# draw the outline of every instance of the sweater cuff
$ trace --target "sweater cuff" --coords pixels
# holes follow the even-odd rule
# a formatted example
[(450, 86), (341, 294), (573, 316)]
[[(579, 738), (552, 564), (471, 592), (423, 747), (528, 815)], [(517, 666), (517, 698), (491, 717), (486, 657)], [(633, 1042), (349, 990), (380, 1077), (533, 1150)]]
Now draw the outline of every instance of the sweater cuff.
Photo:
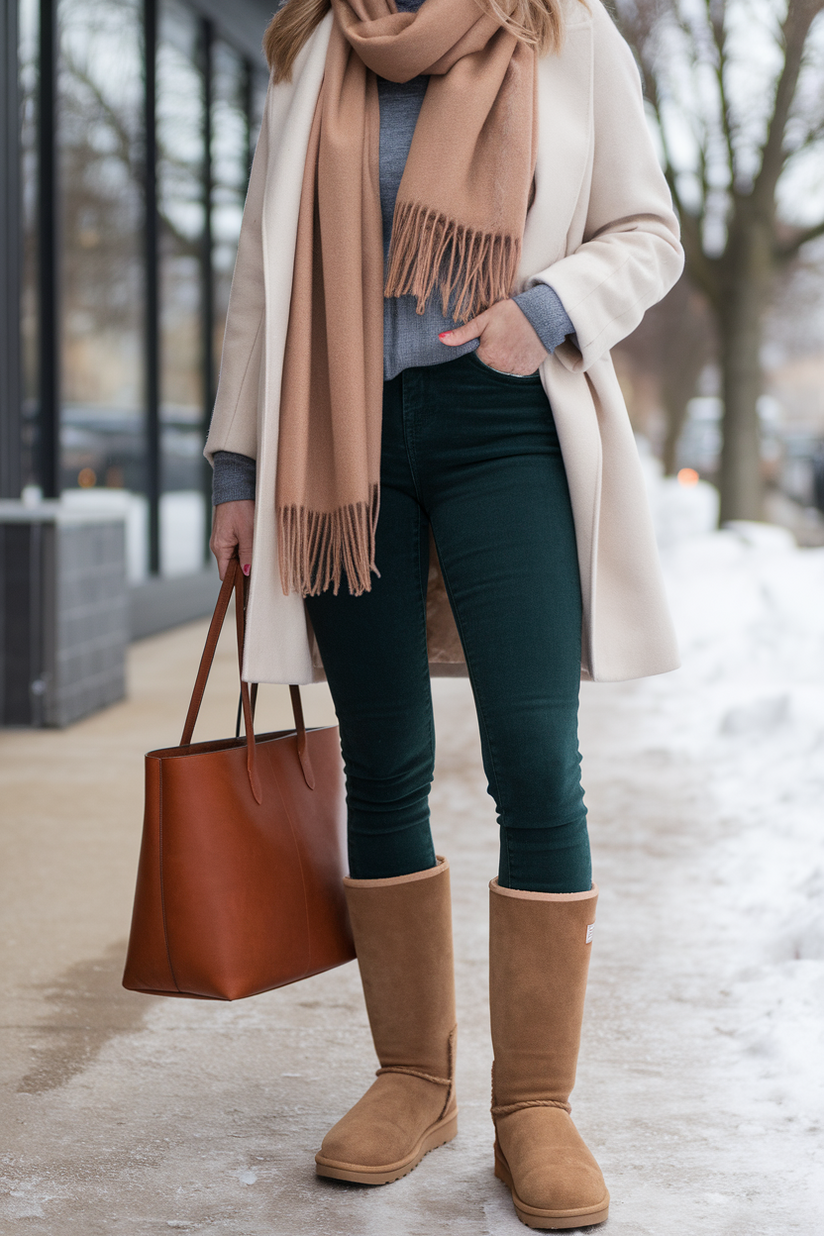
[(568, 335), (574, 334), (575, 328), (556, 292), (547, 284), (539, 283), (513, 298), (532, 326), (546, 349), (551, 353), (563, 342)]
[(256, 488), (256, 461), (248, 456), (227, 451), (217, 451), (214, 453), (212, 499), (213, 506), (233, 501), (254, 500)]

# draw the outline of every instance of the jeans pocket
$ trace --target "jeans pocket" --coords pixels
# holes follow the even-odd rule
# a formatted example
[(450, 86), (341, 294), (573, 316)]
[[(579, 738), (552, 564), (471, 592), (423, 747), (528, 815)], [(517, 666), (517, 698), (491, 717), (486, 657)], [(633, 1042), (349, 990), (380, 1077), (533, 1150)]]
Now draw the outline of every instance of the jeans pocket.
[(538, 369), (531, 373), (523, 375), (504, 372), (496, 369), (479, 358), (476, 351), (467, 354), (469, 360), (479, 367), (485, 372), (505, 381), (518, 383), (540, 381), (540, 373)]

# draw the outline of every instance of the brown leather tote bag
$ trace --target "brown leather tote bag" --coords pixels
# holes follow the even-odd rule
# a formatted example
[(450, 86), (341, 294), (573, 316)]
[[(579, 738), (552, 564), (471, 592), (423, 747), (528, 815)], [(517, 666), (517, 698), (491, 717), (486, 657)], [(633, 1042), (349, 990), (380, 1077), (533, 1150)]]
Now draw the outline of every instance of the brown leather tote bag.
[(355, 956), (342, 882), (346, 872), (344, 781), (337, 726), (305, 730), (299, 688), (290, 688), (296, 728), (254, 736), (252, 691), (240, 682), (246, 737), (192, 744), (191, 738), (231, 594), (235, 592), (239, 666), (243, 648), (245, 582), (236, 559), (226, 573), (208, 635), (179, 747), (151, 751), (145, 758), (145, 815), (130, 938), (123, 984), (128, 989), (159, 995), (233, 1000), (285, 985), (345, 963)]

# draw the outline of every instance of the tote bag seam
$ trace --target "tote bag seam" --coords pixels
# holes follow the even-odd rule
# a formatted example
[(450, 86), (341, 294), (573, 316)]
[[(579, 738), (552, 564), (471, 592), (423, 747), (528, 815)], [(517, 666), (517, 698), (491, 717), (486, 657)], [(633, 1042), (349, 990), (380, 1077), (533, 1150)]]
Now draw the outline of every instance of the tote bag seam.
[[(281, 788), (279, 778), (275, 770), (273, 778), (292, 837), (300, 870), (304, 910), (305, 936), (307, 951), (307, 963), (303, 978), (312, 973), (312, 945), (305, 875), (300, 846), (294, 825)], [(294, 738), (297, 745), (297, 732), (295, 731)], [(298, 755), (298, 763), (302, 770)]]
[(161, 913), (165, 948), (172, 981), (178, 993), (182, 994), (172, 961), (168, 934), (166, 908), (164, 869), (163, 836), (163, 762), (162, 759), (159, 763), (158, 792), (158, 848)]

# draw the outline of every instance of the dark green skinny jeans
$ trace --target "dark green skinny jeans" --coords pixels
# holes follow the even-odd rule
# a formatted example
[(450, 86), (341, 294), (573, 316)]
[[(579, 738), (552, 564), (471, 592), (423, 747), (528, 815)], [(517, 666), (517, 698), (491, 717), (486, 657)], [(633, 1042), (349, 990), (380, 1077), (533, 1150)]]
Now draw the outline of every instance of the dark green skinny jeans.
[(591, 867), (576, 734), (581, 650), (581, 601), (576, 546), (567, 482), (551, 410), (537, 374), (524, 377), (501, 375), (470, 354), (440, 365), (408, 369), (384, 385), (380, 512), (376, 548), (377, 577), (370, 592), (354, 598), (347, 589), (306, 599), (340, 723), (347, 787), (350, 872), (356, 878), (396, 877), (435, 865), (428, 806), (435, 750), (425, 624), (429, 524), (464, 648), (478, 715), (488, 789), (496, 804), (501, 836), (499, 879), (503, 886), (543, 892), (578, 892), (591, 888)]

